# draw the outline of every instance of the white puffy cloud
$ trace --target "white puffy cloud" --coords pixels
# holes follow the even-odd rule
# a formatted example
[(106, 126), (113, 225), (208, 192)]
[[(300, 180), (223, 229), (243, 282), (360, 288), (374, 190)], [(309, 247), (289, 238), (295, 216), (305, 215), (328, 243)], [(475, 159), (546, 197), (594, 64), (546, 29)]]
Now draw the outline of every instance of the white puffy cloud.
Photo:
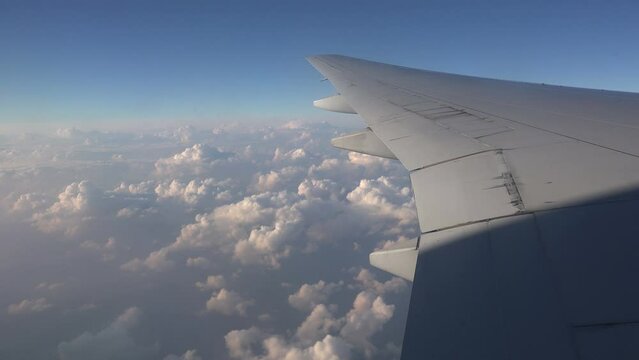
[(158, 136), (175, 139), (181, 143), (187, 143), (191, 141), (195, 137), (197, 137), (197, 131), (193, 126), (187, 125), (185, 126), (181, 126), (175, 129), (166, 129), (157, 134), (160, 135)]
[(113, 191), (117, 193), (142, 194), (147, 194), (152, 193), (154, 188), (155, 182), (150, 180), (146, 180), (138, 183), (128, 184), (122, 181)]
[(7, 309), (7, 313), (10, 315), (21, 315), (41, 312), (51, 308), (52, 305), (48, 302), (46, 298), (39, 298), (35, 299), (25, 299), (19, 302), (20, 303), (10, 304)]
[(364, 291), (358, 294), (353, 304), (353, 308), (346, 314), (344, 327), (340, 330), (340, 335), (350, 343), (359, 348), (363, 349), (367, 356), (371, 356), (376, 349), (374, 345), (370, 343), (370, 337), (381, 329), (384, 324), (390, 320), (394, 312), (395, 306), (385, 303), (382, 297)]
[(344, 319), (335, 319), (333, 315), (327, 306), (323, 304), (319, 304), (314, 307), (309, 315), (297, 329), (295, 336), (302, 344), (309, 345), (314, 343), (322, 339), (328, 334), (341, 328)]
[(398, 220), (400, 225), (413, 222), (417, 219), (411, 190), (407, 187), (397, 187), (387, 176), (382, 176), (374, 180), (362, 179), (357, 187), (347, 194), (347, 198), (351, 203), (357, 206), (365, 207), (368, 211), (381, 216), (393, 217)]
[(58, 345), (58, 355), (62, 360), (85, 359), (152, 359), (157, 357), (158, 350), (156, 345), (148, 346), (144, 346), (138, 345), (130, 335), (130, 329), (138, 325), (141, 312), (137, 307), (132, 307), (127, 309), (114, 320), (105, 328), (95, 333), (86, 332), (67, 342), (63, 342)]
[(11, 206), (11, 211), (17, 213), (32, 212), (30, 211), (40, 210), (47, 205), (47, 198), (44, 194), (38, 193), (26, 193), (19, 196)]
[(74, 127), (70, 127), (72, 128), (58, 128), (55, 133), (58, 137), (66, 139), (71, 139), (83, 135), (83, 132)]
[(186, 260), (186, 264), (188, 267), (192, 267), (204, 269), (208, 268), (210, 266), (211, 262), (207, 259), (203, 257), (191, 257)]
[(290, 255), (290, 247), (288, 243), (301, 235), (303, 228), (303, 219), (301, 213), (294, 207), (289, 208), (281, 208), (276, 210), (274, 220), (271, 224), (263, 225), (257, 228), (253, 228), (247, 238), (239, 240), (236, 244), (234, 250), (234, 257), (240, 262), (244, 264), (264, 264), (276, 268), (280, 266), (279, 260)]
[[(266, 165), (270, 161), (276, 161), (278, 165), (266, 172), (256, 172), (250, 191), (257, 191), (236, 201), (216, 208), (209, 212), (200, 212), (192, 223), (183, 227), (179, 235), (173, 243), (153, 251), (145, 258), (134, 259), (123, 265), (122, 269), (133, 270), (147, 269), (164, 270), (173, 268), (175, 254), (208, 249), (218, 254), (231, 255), (234, 260), (245, 265), (260, 265), (277, 268), (296, 251), (311, 252), (317, 250), (320, 243), (335, 243), (345, 236), (347, 230), (362, 233), (361, 229), (368, 229), (372, 234), (383, 228), (385, 236), (398, 236), (405, 231), (412, 232), (416, 227), (416, 217), (410, 189), (387, 177), (380, 177), (377, 173), (386, 172), (397, 167), (392, 161), (358, 154), (348, 153), (348, 160), (309, 155), (309, 150), (297, 147), (286, 151), (278, 147), (273, 160), (263, 159)], [(207, 179), (192, 180), (188, 183), (176, 179), (157, 185), (156, 190), (159, 198), (174, 197), (191, 204), (196, 203), (201, 196), (210, 196), (206, 184)], [(204, 157), (202, 147), (194, 146), (172, 157), (156, 162), (156, 169), (175, 163), (199, 164)], [(238, 197), (227, 189), (212, 196), (226, 202)], [(309, 172), (303, 172), (304, 166), (289, 166), (292, 160), (312, 161)], [(362, 176), (375, 176), (365, 181), (360, 181)], [(251, 156), (255, 156), (256, 149), (251, 149)], [(272, 137), (278, 138), (274, 130)]]
[(345, 193), (344, 187), (329, 179), (321, 179), (305, 178), (299, 185), (297, 190), (298, 194), (308, 199), (317, 198), (325, 200), (330, 200), (337, 201), (344, 197)]
[(310, 311), (318, 305), (326, 302), (329, 296), (340, 288), (343, 284), (339, 283), (326, 283), (325, 281), (321, 280), (314, 284), (304, 284), (293, 294), (289, 295), (288, 301), (291, 306), (301, 311)]
[(417, 244), (417, 238), (410, 238), (406, 236), (401, 235), (396, 239), (392, 240), (388, 240), (381, 242), (376, 249), (383, 250), (400, 249), (411, 248), (415, 248)]
[(372, 272), (367, 269), (362, 268), (358, 273), (355, 278), (355, 279), (359, 284), (362, 288), (373, 292), (380, 295), (391, 292), (396, 293), (409, 289), (406, 281), (398, 277), (392, 277), (391, 279), (384, 282), (381, 282), (376, 279)]
[(67, 186), (63, 192), (58, 195), (58, 201), (42, 212), (35, 213), (33, 216), (34, 225), (39, 229), (44, 232), (64, 231), (67, 235), (72, 235), (89, 215), (91, 208), (100, 198), (100, 194), (90, 182), (85, 181), (75, 182)]
[(269, 337), (263, 341), (263, 347), (265, 351), (265, 355), (258, 358), (272, 360), (278, 359), (293, 360), (325, 360), (350, 359), (351, 354), (349, 345), (345, 343), (342, 339), (334, 337), (327, 334), (325, 338), (308, 347), (300, 347), (295, 345), (287, 344), (282, 338), (275, 336)]
[(229, 316), (233, 315), (246, 316), (248, 308), (254, 304), (254, 300), (247, 300), (243, 298), (236, 292), (222, 288), (222, 289), (212, 295), (206, 303), (206, 308), (208, 311), (220, 313)]
[(281, 182), (281, 178), (280, 174), (276, 171), (271, 171), (266, 174), (260, 174), (258, 177), (256, 187), (258, 191), (267, 191), (275, 189)]
[[(231, 358), (246, 360), (345, 360), (351, 359), (351, 346), (339, 338), (327, 334), (323, 339), (307, 347), (288, 343), (282, 338), (278, 336), (270, 336), (255, 327), (244, 330), (235, 330), (228, 333), (225, 337), (225, 342)], [(257, 347), (259, 347), (259, 351), (255, 352)]]
[(354, 164), (366, 167), (370, 170), (378, 170), (374, 167), (380, 167), (384, 168), (389, 167), (392, 161), (388, 159), (383, 158), (369, 155), (355, 152), (349, 152), (348, 157), (349, 161)]
[(265, 334), (261, 330), (256, 327), (252, 327), (248, 329), (238, 330), (234, 330), (225, 335), (225, 342), (231, 358), (240, 359), (255, 359), (256, 357), (253, 350), (254, 345), (260, 342), (265, 338)]
[(223, 288), (226, 284), (226, 282), (223, 275), (211, 275), (207, 277), (206, 281), (202, 282), (196, 282), (195, 286), (201, 290), (217, 290)]
[[(236, 261), (249, 265), (264, 265), (274, 268), (280, 267), (282, 259), (289, 257), (297, 244), (299, 250), (313, 251), (321, 241), (335, 241), (335, 236), (343, 236), (348, 232), (361, 228), (373, 232), (383, 231), (387, 235), (397, 235), (416, 228), (416, 216), (410, 190), (396, 185), (387, 176), (372, 180), (362, 180), (359, 185), (345, 196), (351, 205), (339, 200), (341, 190), (329, 180), (305, 180), (298, 187), (298, 195), (285, 192), (264, 192), (248, 196), (237, 202), (217, 207), (212, 212), (196, 215), (194, 223), (184, 226), (175, 242), (153, 252), (145, 260), (135, 260), (124, 268), (132, 268), (134, 264), (141, 264), (153, 270), (169, 269), (172, 265), (171, 254), (176, 252), (207, 248), (223, 254), (231, 254)], [(307, 241), (301, 242), (304, 237)]]
[(348, 159), (334, 158), (327, 158), (318, 164), (312, 164), (308, 171), (309, 176), (320, 179), (323, 178), (329, 178), (344, 184), (349, 184), (358, 181), (363, 178), (368, 179), (376, 178), (391, 173), (401, 167), (398, 163), (385, 159), (357, 153), (349, 152)]
[(288, 341), (283, 336), (269, 334), (255, 327), (243, 330), (233, 330), (225, 336), (226, 345), (231, 358), (264, 360), (269, 359), (349, 359), (354, 351), (369, 359), (379, 352), (370, 340), (372, 336), (382, 330), (383, 326), (392, 318), (395, 309), (394, 305), (386, 304), (382, 297), (368, 291), (361, 291), (356, 297), (351, 308), (344, 316), (339, 318), (335, 317), (330, 307), (323, 304), (316, 305), (307, 317), (298, 327), (293, 337)]
[(312, 347), (307, 350), (312, 360), (348, 360), (351, 356), (351, 346), (341, 339), (327, 334), (326, 337), (321, 341), (316, 342)]
[(299, 148), (293, 149), (285, 153), (279, 146), (275, 151), (272, 160), (275, 162), (279, 162), (291, 164), (296, 163), (301, 163), (308, 158), (307, 152), (303, 148)]
[(173, 267), (174, 263), (167, 258), (168, 251), (166, 247), (161, 249), (153, 252), (144, 260), (137, 258), (131, 260), (121, 265), (121, 269), (125, 271), (137, 272), (148, 268), (156, 271), (160, 271), (169, 269)]
[(185, 149), (185, 150), (170, 157), (159, 159), (155, 164), (156, 171), (160, 175), (167, 175), (178, 176), (186, 174), (193, 174), (198, 175), (210, 171), (217, 161), (227, 158), (229, 154), (224, 153), (217, 149), (203, 144), (196, 144), (191, 147)]
[(306, 173), (306, 169), (294, 166), (289, 166), (276, 170), (272, 170), (264, 174), (258, 174), (254, 187), (257, 192), (274, 191), (280, 191), (291, 187), (299, 183), (303, 178)]
[(260, 264), (277, 268), (281, 259), (290, 255), (290, 243), (303, 231), (303, 219), (296, 206), (283, 206), (292, 202), (284, 191), (279, 193), (264, 193), (249, 196), (238, 202), (218, 207), (208, 214), (198, 214), (195, 218), (196, 222), (183, 227), (180, 234), (174, 243), (153, 252), (144, 260), (136, 259), (124, 265), (125, 269), (136, 270), (143, 266), (155, 270), (163, 270), (172, 267), (172, 261), (168, 258), (170, 254), (177, 251), (207, 248), (212, 248), (224, 254), (232, 254), (234, 259), (243, 264)]
[(88, 240), (80, 243), (80, 247), (99, 253), (104, 261), (110, 261), (115, 259), (115, 253), (119, 246), (118, 243), (114, 237), (110, 237), (104, 242), (92, 241)]
[(201, 359), (203, 358), (198, 355), (197, 350), (189, 349), (191, 350), (188, 350), (183, 354), (179, 356), (177, 355), (173, 355), (173, 354), (165, 356), (163, 360), (203, 360)]
[(216, 182), (213, 178), (209, 178), (202, 180), (192, 180), (187, 183), (183, 183), (177, 180), (173, 180), (169, 182), (159, 183), (155, 189), (158, 199), (175, 199), (190, 205), (195, 204), (203, 198), (207, 196), (212, 197), (213, 190), (216, 186)]
[(116, 214), (116, 217), (121, 218), (131, 218), (139, 214), (141, 209), (125, 207), (127, 208), (125, 208), (119, 209)]

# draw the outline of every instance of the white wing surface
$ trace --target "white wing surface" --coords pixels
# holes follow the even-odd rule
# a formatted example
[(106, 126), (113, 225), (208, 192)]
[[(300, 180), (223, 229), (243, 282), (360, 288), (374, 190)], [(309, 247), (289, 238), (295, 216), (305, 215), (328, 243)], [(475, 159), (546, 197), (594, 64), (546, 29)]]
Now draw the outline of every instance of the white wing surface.
[(363, 131), (333, 140), (341, 148), (399, 160), (411, 174), (421, 232), (418, 249), (371, 254), (371, 263), (414, 282), (401, 359), (639, 359), (639, 161), (639, 94), (503, 81), (404, 68), (336, 55), (311, 56), (307, 60), (331, 82), (339, 93), (317, 105), (327, 110), (358, 113), (368, 125)]

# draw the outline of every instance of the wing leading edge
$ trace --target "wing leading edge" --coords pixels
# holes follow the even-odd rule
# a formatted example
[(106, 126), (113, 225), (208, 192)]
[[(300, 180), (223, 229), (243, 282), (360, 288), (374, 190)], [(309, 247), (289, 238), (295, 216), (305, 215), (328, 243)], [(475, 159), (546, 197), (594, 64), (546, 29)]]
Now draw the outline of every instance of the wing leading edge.
[(629, 215), (639, 210), (637, 191), (639, 184), (639, 94), (634, 94), (494, 80), (411, 69), (335, 55), (322, 55), (307, 59), (336, 87), (342, 107), (360, 115), (368, 126), (363, 132), (337, 142), (339, 147), (385, 157), (396, 157), (410, 172), (422, 234), (416, 258), (409, 252), (371, 255), (371, 262), (407, 279), (415, 267), (412, 296), (401, 359), (514, 358), (592, 358), (596, 355), (639, 358), (639, 336), (639, 292), (632, 279), (639, 271), (639, 246), (634, 236), (639, 228)]

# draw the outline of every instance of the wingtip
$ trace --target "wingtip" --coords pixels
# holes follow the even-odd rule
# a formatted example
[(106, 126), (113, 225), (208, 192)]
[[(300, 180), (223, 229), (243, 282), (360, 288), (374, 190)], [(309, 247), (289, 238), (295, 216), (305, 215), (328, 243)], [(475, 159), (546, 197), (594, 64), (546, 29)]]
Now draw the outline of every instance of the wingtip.
[(343, 55), (337, 54), (317, 54), (315, 55), (310, 55), (305, 57), (307, 61), (311, 62), (315, 61), (319, 61), (324, 59), (333, 58), (344, 58), (348, 57)]
[(308, 62), (313, 63), (319, 61), (323, 58), (324, 58), (330, 55), (318, 54), (316, 55), (310, 55), (305, 57)]

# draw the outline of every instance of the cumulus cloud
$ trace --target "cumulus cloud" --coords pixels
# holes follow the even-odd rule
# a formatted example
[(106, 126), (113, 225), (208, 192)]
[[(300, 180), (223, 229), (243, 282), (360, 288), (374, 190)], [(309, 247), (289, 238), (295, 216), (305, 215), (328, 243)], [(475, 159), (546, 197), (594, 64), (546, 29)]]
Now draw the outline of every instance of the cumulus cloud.
[(288, 243), (301, 235), (303, 228), (303, 219), (301, 213), (294, 207), (290, 208), (280, 208), (275, 211), (274, 218), (272, 222), (251, 230), (247, 238), (240, 239), (236, 244), (234, 248), (234, 257), (244, 264), (265, 264), (276, 268), (280, 266), (279, 260), (289, 256), (291, 250)]
[(106, 241), (102, 242), (88, 240), (80, 243), (80, 247), (86, 249), (93, 251), (97, 253), (101, 256), (104, 261), (110, 261), (115, 259), (115, 253), (118, 248), (118, 243), (114, 237), (109, 237)]
[(199, 268), (204, 269), (208, 268), (211, 264), (209, 260), (203, 257), (191, 257), (186, 260), (186, 265), (189, 267)]
[(202, 360), (202, 356), (201, 358), (197, 353), (197, 350), (187, 350), (185, 353), (179, 356), (177, 355), (173, 355), (173, 354), (165, 356), (163, 360)]
[(358, 181), (363, 178), (368, 179), (376, 178), (382, 175), (390, 173), (400, 165), (390, 160), (371, 156), (352, 152), (348, 152), (348, 159), (336, 158), (325, 158), (318, 164), (312, 164), (309, 169), (308, 173), (313, 177), (318, 178), (328, 178), (333, 179), (341, 183), (349, 184)]
[(328, 179), (313, 179), (305, 178), (298, 186), (297, 190), (298, 194), (308, 199), (318, 198), (320, 199), (337, 201), (345, 196), (345, 191), (344, 187), (333, 181)]
[(187, 148), (183, 151), (170, 157), (160, 159), (155, 163), (155, 167), (158, 174), (163, 175), (169, 175), (180, 176), (186, 174), (194, 174), (196, 175), (204, 173), (211, 169), (218, 160), (227, 158), (229, 154), (222, 152), (218, 149), (202, 144), (196, 144), (191, 147)]
[(265, 334), (261, 330), (256, 327), (252, 327), (248, 329), (238, 330), (234, 330), (228, 333), (225, 337), (225, 341), (230, 357), (238, 359), (254, 359), (257, 357), (254, 353), (253, 346), (260, 342), (265, 338)]
[(323, 304), (319, 304), (314, 307), (311, 312), (301, 325), (297, 328), (295, 336), (302, 344), (309, 345), (324, 338), (325, 336), (334, 331), (341, 328), (344, 319), (335, 319), (333, 315), (327, 306)]
[(301, 311), (309, 311), (316, 307), (319, 304), (326, 302), (329, 296), (336, 291), (342, 286), (342, 283), (326, 283), (323, 279), (314, 284), (304, 284), (293, 294), (289, 295), (288, 301), (291, 306)]
[(355, 278), (361, 288), (368, 290), (380, 295), (391, 292), (396, 293), (406, 290), (408, 286), (406, 281), (398, 277), (392, 277), (390, 280), (383, 282), (378, 281), (375, 277), (372, 272), (367, 269), (362, 268), (358, 273)]
[(21, 194), (15, 201), (11, 207), (11, 211), (18, 213), (30, 212), (40, 210), (46, 206), (47, 202), (47, 198), (44, 194), (38, 193), (27, 193), (25, 194)]
[(254, 304), (255, 300), (247, 300), (243, 298), (236, 292), (222, 288), (222, 289), (212, 295), (206, 303), (206, 307), (207, 311), (220, 313), (229, 316), (233, 315), (246, 316), (248, 308)]
[(347, 198), (353, 205), (365, 207), (370, 212), (382, 216), (394, 217), (398, 220), (400, 225), (416, 221), (416, 213), (410, 188), (406, 187), (399, 187), (391, 182), (388, 177), (383, 176), (373, 180), (362, 179), (357, 187), (347, 195)]
[(191, 205), (196, 203), (206, 196), (212, 197), (213, 190), (216, 185), (216, 181), (212, 178), (208, 178), (203, 180), (192, 180), (187, 183), (183, 183), (177, 180), (173, 180), (169, 182), (159, 183), (155, 189), (158, 199), (175, 199)]
[(296, 162), (300, 162), (308, 157), (307, 152), (303, 148), (299, 148), (293, 149), (285, 153), (281, 148), (277, 147), (274, 153), (273, 161), (278, 162), (289, 162), (287, 163)]
[(67, 186), (64, 191), (58, 195), (58, 201), (42, 212), (36, 213), (33, 216), (34, 225), (43, 232), (47, 232), (62, 231), (68, 235), (72, 235), (88, 215), (92, 205), (99, 200), (100, 194), (90, 182), (85, 181), (75, 182)]
[(264, 192), (248, 196), (237, 202), (215, 208), (212, 212), (196, 215), (194, 223), (185, 226), (174, 243), (153, 252), (144, 260), (138, 259), (124, 266), (129, 269), (137, 269), (143, 266), (155, 270), (164, 270), (172, 267), (171, 254), (179, 251), (209, 248), (224, 254), (231, 254), (236, 261), (248, 265), (264, 265), (278, 269), (282, 260), (290, 256), (296, 242), (303, 238), (309, 240), (298, 246), (300, 250), (312, 251), (319, 242), (334, 240), (336, 231), (340, 236), (359, 228), (366, 228), (373, 233), (383, 231), (387, 235), (396, 235), (416, 227), (416, 216), (410, 190), (396, 185), (389, 178), (381, 177), (374, 180), (362, 180), (358, 186), (346, 195), (346, 199), (355, 207), (350, 207), (344, 202), (337, 199), (340, 191), (328, 181), (304, 181), (298, 187), (298, 194), (283, 192)]
[(258, 191), (267, 191), (275, 189), (279, 185), (281, 181), (281, 177), (279, 173), (275, 171), (271, 171), (266, 174), (260, 174), (258, 177), (256, 187)]
[(166, 129), (160, 132), (158, 135), (163, 137), (172, 138), (177, 140), (181, 143), (187, 143), (193, 140), (194, 137), (197, 137), (197, 131), (193, 126), (187, 125), (185, 126), (181, 126), (176, 129)]
[(305, 176), (307, 172), (305, 168), (297, 166), (287, 166), (277, 170), (271, 170), (267, 173), (260, 173), (256, 175), (256, 179), (252, 189), (257, 192), (264, 192), (269, 191), (273, 192), (287, 189), (297, 185)]
[[(194, 222), (183, 227), (179, 235), (173, 243), (151, 252), (146, 258), (136, 258), (123, 265), (122, 269), (135, 271), (145, 269), (161, 271), (173, 268), (175, 254), (204, 249), (209, 249), (218, 254), (230, 255), (236, 261), (244, 265), (258, 265), (277, 268), (296, 251), (309, 252), (315, 251), (321, 242), (338, 242), (350, 227), (352, 232), (368, 228), (372, 234), (382, 228), (386, 237), (416, 230), (416, 217), (410, 189), (387, 177), (377, 175), (394, 167), (393, 163), (385, 159), (349, 153), (347, 159), (312, 157), (305, 148), (296, 148), (286, 151), (278, 147), (272, 160), (280, 164), (274, 169), (256, 174), (253, 183), (248, 190), (254, 192), (237, 201), (216, 207), (212, 211), (197, 213)], [(226, 202), (235, 197), (226, 189), (211, 196), (212, 178), (185, 182), (176, 179), (159, 184), (155, 190), (159, 198), (175, 198), (189, 204), (197, 203), (198, 199), (213, 196)], [(205, 157), (203, 147), (196, 145), (182, 152), (156, 162), (156, 169), (176, 163), (196, 169)], [(306, 172), (303, 167), (291, 166), (290, 161), (318, 161)], [(370, 179), (360, 180), (362, 176), (375, 176)]]
[[(235, 330), (228, 333), (225, 337), (226, 344), (230, 356), (235, 359), (252, 360), (300, 359), (303, 360), (347, 360), (351, 358), (351, 347), (341, 339), (327, 335), (321, 340), (308, 347), (302, 347), (287, 343), (284, 339), (278, 336), (269, 336), (257, 328), (253, 327), (246, 330)], [(259, 353), (254, 350), (259, 346), (260, 348)]]
[(25, 299), (18, 303), (14, 304), (10, 304), (7, 309), (7, 313), (10, 315), (21, 315), (41, 312), (51, 308), (52, 305), (48, 302), (46, 298), (39, 298), (35, 299)]
[(386, 240), (382, 242), (378, 247), (378, 249), (384, 250), (412, 248), (415, 248), (417, 244), (417, 238), (410, 238), (406, 236), (400, 235), (397, 239), (391, 240)]
[(122, 181), (113, 191), (119, 193), (140, 194), (148, 194), (153, 192), (155, 182), (150, 180), (146, 180), (138, 183), (128, 184)]
[(58, 345), (58, 354), (62, 360), (87, 359), (151, 359), (156, 357), (158, 350), (156, 345), (150, 346), (144, 346), (138, 345), (130, 335), (130, 329), (138, 325), (141, 312), (137, 307), (132, 307), (127, 309), (114, 320), (105, 328), (95, 333), (86, 332), (67, 342), (63, 342)]
[(368, 292), (360, 292), (357, 296), (353, 304), (353, 308), (346, 314), (344, 326), (339, 333), (350, 343), (357, 347), (361, 348), (367, 356), (371, 356), (376, 349), (374, 345), (370, 343), (370, 337), (375, 333), (380, 330), (385, 323), (393, 316), (395, 306), (385, 303), (382, 297), (373, 294)]
[(58, 137), (66, 139), (69, 139), (84, 135), (83, 134), (83, 132), (74, 127), (70, 127), (72, 128), (58, 128), (55, 133)]
[(196, 282), (196, 287), (203, 291), (206, 290), (217, 290), (223, 288), (226, 284), (226, 282), (223, 275), (211, 275), (207, 277), (206, 281), (202, 282)]
[(362, 291), (357, 295), (350, 310), (341, 318), (335, 318), (330, 309), (323, 304), (315, 306), (309, 315), (297, 329), (295, 335), (289, 340), (281, 336), (269, 334), (256, 327), (242, 330), (233, 330), (225, 336), (226, 345), (231, 357), (241, 359), (347, 359), (351, 357), (354, 350), (368, 358), (372, 357), (378, 349), (370, 342), (370, 338), (382, 328), (392, 317), (395, 309), (394, 305), (386, 304), (382, 297), (366, 291)]
[(243, 264), (260, 264), (277, 268), (281, 259), (286, 257), (291, 253), (289, 244), (303, 229), (303, 220), (299, 211), (296, 206), (283, 206), (290, 203), (289, 196), (285, 192), (278, 193), (265, 193), (249, 196), (238, 202), (218, 207), (208, 214), (198, 214), (195, 218), (195, 222), (182, 228), (180, 234), (174, 243), (153, 252), (144, 260), (137, 259), (123, 266), (127, 270), (136, 270), (143, 266), (153, 270), (163, 270), (172, 267), (172, 262), (169, 258), (170, 253), (193, 249), (212, 248), (224, 254), (232, 254), (235, 259)]

